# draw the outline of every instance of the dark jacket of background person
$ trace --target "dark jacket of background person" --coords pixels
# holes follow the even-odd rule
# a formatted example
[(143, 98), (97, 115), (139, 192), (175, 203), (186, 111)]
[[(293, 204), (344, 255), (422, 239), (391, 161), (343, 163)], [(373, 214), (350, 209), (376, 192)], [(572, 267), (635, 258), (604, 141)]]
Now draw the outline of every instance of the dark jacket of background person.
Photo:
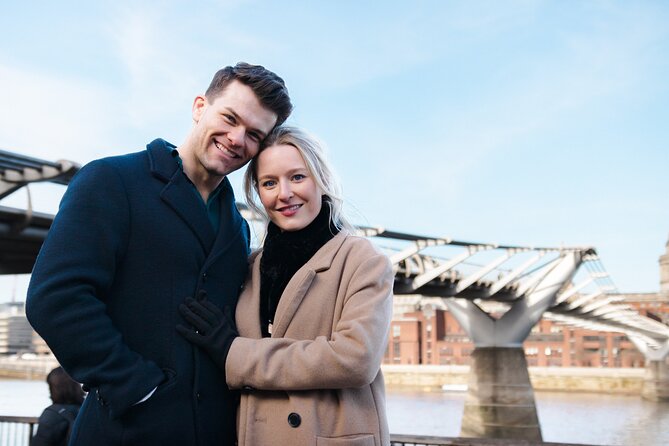
[[(156, 139), (142, 152), (95, 161), (82, 168), (70, 184), (35, 265), (27, 298), (27, 315), (32, 325), (45, 340), (67, 372), (90, 390), (75, 424), (72, 439), (74, 445), (225, 445), (234, 442), (237, 394), (230, 392), (220, 371), (208, 356), (179, 336), (174, 327), (181, 319), (177, 309), (186, 297), (206, 289), (210, 299), (220, 306), (234, 305), (246, 274), (249, 241), (248, 226), (236, 209), (232, 188), (227, 179), (223, 180), (220, 227), (216, 237), (204, 205), (170, 153), (174, 146)], [(157, 391), (146, 401), (135, 405), (157, 386)]]
[(53, 404), (47, 407), (39, 417), (37, 431), (30, 444), (32, 446), (66, 446), (70, 437), (71, 429), (85, 396), (80, 384), (71, 379), (61, 367), (56, 367), (47, 376), (47, 382)]
[(240, 296), (236, 312), (236, 320), (240, 336), (232, 343), (226, 362), (226, 378), (231, 388), (243, 389), (239, 412), (239, 446), (279, 445), (345, 445), (350, 446), (389, 445), (383, 378), (380, 366), (386, 348), (392, 312), (392, 295), (393, 275), (389, 259), (366, 239), (348, 235), (343, 231), (325, 244), (291, 279), (281, 296), (275, 315), (271, 338), (259, 340), (262, 336), (259, 322), (260, 256), (255, 257), (251, 266), (252, 275)]

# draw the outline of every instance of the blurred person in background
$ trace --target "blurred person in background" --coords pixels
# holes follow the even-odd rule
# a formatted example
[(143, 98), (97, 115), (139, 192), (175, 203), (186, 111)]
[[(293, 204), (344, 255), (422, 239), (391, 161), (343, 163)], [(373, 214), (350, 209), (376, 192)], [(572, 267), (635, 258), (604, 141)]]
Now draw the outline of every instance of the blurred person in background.
[(73, 380), (61, 367), (57, 367), (48, 374), (46, 379), (49, 389), (51, 399), (53, 403), (45, 409), (39, 417), (37, 431), (30, 444), (32, 446), (67, 446), (74, 421), (84, 400), (85, 394), (80, 384)]

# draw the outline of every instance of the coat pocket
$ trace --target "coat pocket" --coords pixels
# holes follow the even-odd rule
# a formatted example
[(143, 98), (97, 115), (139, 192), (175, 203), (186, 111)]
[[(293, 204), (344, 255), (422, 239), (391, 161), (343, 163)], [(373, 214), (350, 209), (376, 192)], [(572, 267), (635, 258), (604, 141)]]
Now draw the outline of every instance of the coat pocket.
[(316, 446), (375, 446), (374, 434), (355, 434), (353, 435), (349, 435), (334, 437), (316, 437)]

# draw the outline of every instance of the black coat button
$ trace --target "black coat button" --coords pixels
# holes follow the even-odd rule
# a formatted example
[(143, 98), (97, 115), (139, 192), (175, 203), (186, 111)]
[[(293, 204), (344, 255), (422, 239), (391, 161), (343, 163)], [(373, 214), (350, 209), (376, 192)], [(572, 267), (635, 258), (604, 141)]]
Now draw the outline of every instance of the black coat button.
[(301, 418), (299, 414), (293, 412), (289, 414), (288, 419), (288, 423), (291, 427), (296, 428), (301, 424)]
[(107, 404), (107, 403), (103, 397), (101, 395), (98, 388), (97, 390), (96, 388), (96, 396), (98, 401), (102, 406), (106, 406)]

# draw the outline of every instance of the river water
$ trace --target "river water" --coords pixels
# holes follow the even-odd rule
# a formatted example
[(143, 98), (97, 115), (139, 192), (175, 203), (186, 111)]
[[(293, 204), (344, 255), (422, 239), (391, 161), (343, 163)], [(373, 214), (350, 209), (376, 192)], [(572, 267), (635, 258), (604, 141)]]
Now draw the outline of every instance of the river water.
[[(669, 403), (656, 403), (643, 400), (637, 396), (543, 392), (534, 392), (544, 441), (603, 445), (646, 446), (669, 446)], [(465, 399), (465, 392), (429, 392), (389, 388), (387, 392), (387, 406), (391, 433), (458, 437)], [(12, 380), (0, 380), (0, 415), (15, 415), (38, 416), (49, 403), (47, 384), (40, 381)]]

